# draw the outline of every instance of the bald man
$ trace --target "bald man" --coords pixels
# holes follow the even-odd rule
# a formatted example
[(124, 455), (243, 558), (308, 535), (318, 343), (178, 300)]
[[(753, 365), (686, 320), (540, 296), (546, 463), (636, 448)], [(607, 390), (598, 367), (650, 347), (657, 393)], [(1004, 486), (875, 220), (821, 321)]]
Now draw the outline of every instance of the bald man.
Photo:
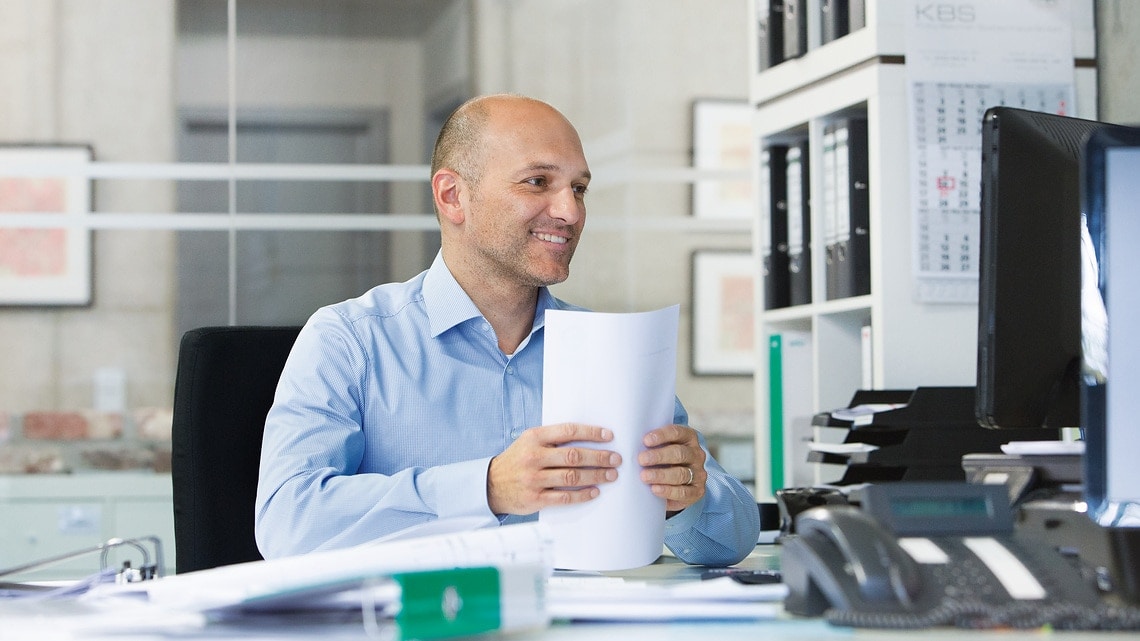
[[(413, 525), (448, 517), (482, 517), (488, 526), (534, 520), (542, 507), (591, 501), (616, 477), (621, 455), (609, 450), (569, 446), (571, 442), (607, 443), (614, 435), (604, 426), (573, 424), (541, 425), (543, 332), (546, 309), (581, 309), (554, 298), (547, 287), (565, 280), (586, 219), (585, 199), (591, 176), (577, 131), (561, 113), (544, 102), (512, 94), (476, 98), (459, 107), (442, 127), (433, 153), (431, 186), (441, 230), (441, 249), (430, 268), (408, 281), (377, 286), (360, 297), (317, 310), (302, 330), (286, 365), (265, 428), (255, 519), (258, 545), (266, 559), (359, 544)], [(648, 432), (639, 459), (641, 480), (666, 501), (666, 544), (678, 558), (693, 564), (728, 565), (742, 560), (756, 545), (760, 523), (754, 498), (709, 455), (699, 432), (687, 426), (687, 414), (678, 400), (673, 423)]]

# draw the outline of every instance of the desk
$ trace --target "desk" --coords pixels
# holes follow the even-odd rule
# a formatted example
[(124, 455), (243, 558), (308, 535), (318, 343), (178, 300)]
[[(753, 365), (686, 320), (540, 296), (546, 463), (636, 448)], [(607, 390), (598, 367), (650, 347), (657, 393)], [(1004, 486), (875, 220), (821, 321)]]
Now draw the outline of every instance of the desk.
[[(591, 624), (555, 625), (546, 630), (531, 634), (515, 634), (505, 637), (513, 641), (803, 641), (845, 639), (885, 639), (903, 641), (913, 641), (921, 635), (922, 641), (979, 641), (979, 636), (1004, 641), (1042, 641), (1042, 631), (999, 631), (985, 632), (951, 629), (925, 630), (854, 630), (832, 627), (821, 621), (813, 620), (780, 620), (776, 621), (749, 623), (713, 622), (703, 623), (643, 624)], [(1080, 632), (1076, 633), (1056, 632), (1057, 641), (1102, 641), (1126, 638), (1136, 639), (1135, 633)]]
[[(925, 641), (978, 641), (978, 635), (1006, 641), (1041, 641), (1042, 632), (1038, 630), (1016, 631), (979, 631), (948, 628), (918, 631), (912, 630), (851, 629), (831, 626), (821, 620), (786, 616), (771, 620), (734, 622), (728, 621), (696, 621), (657, 623), (574, 623), (556, 622), (546, 629), (473, 637), (477, 639), (516, 641), (806, 641), (844, 638), (914, 640), (920, 633)], [(181, 631), (169, 634), (147, 634), (142, 624), (138, 634), (125, 637), (120, 632), (106, 637), (97, 635), (68, 636), (53, 628), (54, 617), (51, 606), (43, 608), (40, 627), (34, 641), (72, 640), (95, 641), (182, 641), (205, 640), (282, 641), (318, 638), (322, 641), (356, 641), (370, 639), (359, 622), (327, 625), (271, 625), (214, 626), (201, 630)], [(604, 573), (610, 576), (653, 582), (671, 582), (698, 579), (702, 568), (686, 565), (667, 555), (650, 566), (626, 571)], [(739, 565), (752, 569), (775, 569), (779, 561), (779, 546), (762, 545)], [(1060, 641), (1103, 641), (1107, 639), (1138, 638), (1134, 633), (1080, 632), (1057, 632)], [(28, 604), (0, 601), (0, 621), (4, 621), (6, 614), (24, 610)], [(15, 636), (7, 622), (0, 623), (0, 641), (33, 638), (23, 635)]]
[[(828, 641), (836, 639), (864, 639), (910, 641), (921, 637), (925, 641), (984, 641), (988, 638), (998, 641), (1038, 641), (1051, 636), (1060, 641), (1112, 641), (1137, 638), (1135, 633), (1091, 632), (994, 631), (980, 631), (953, 629), (909, 630), (850, 629), (831, 626), (821, 620), (789, 618), (769, 621), (743, 622), (605, 623), (554, 623), (547, 629), (469, 637), (465, 641), (636, 641)], [(121, 633), (105, 636), (86, 634), (74, 637), (52, 634), (50, 620), (45, 620), (41, 632), (34, 637), (35, 641), (228, 641), (297, 641), (304, 639), (326, 641), (374, 641), (358, 623), (314, 626), (212, 627), (205, 630), (156, 635), (141, 632), (127, 636)], [(31, 637), (11, 635), (6, 626), (0, 626), (0, 640), (25, 641)]]

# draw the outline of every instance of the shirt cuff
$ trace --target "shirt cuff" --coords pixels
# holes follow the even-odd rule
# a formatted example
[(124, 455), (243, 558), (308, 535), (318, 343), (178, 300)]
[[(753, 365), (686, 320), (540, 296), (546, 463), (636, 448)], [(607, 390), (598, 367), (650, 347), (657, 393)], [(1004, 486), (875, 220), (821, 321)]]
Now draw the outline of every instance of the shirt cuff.
[(703, 512), (708, 495), (701, 497), (697, 502), (693, 504), (669, 518), (665, 520), (665, 536), (683, 533), (689, 530), (695, 526)]
[(426, 482), (424, 495), (430, 497), (430, 504), (440, 519), (456, 517), (481, 517), (487, 519), (489, 525), (496, 524), (498, 520), (488, 507), (486, 486), (490, 457), (482, 458), (434, 467), (426, 471), (421, 477), (421, 482)]

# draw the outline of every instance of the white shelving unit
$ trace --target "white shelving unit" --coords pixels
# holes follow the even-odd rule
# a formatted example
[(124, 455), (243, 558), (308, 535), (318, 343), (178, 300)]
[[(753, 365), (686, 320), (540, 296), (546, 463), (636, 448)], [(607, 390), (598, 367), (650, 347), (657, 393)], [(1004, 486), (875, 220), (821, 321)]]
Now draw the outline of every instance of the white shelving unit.
[[(814, 413), (845, 406), (862, 383), (862, 326), (872, 326), (871, 353), (874, 389), (913, 389), (920, 386), (971, 386), (975, 384), (977, 305), (971, 304), (921, 303), (914, 295), (907, 86), (904, 16), (909, 4), (906, 0), (866, 0), (866, 26), (820, 47), (819, 0), (808, 0), (808, 54), (759, 71), (757, 50), (751, 56), (750, 100), (755, 110), (754, 143), (760, 146), (807, 134), (809, 140), (812, 202), (812, 303), (774, 310), (763, 310), (764, 292), (757, 293), (756, 335), (759, 348), (755, 380), (757, 500), (766, 500), (776, 488), (769, 482), (770, 446), (769, 431), (769, 391), (767, 337), (774, 332), (808, 330), (812, 337), (812, 405)], [(831, 118), (854, 113), (865, 114), (868, 123), (871, 278), (871, 295), (826, 301), (823, 226), (819, 217), (823, 188), (821, 176), (823, 127)], [(1077, 115), (1095, 119), (1095, 31), (1091, 1), (1075, 0), (1074, 50), (1077, 61)], [(752, 2), (751, 41), (757, 47), (757, 6), (766, 6), (766, 0)], [(754, 247), (759, 257), (762, 227), (768, 223), (763, 219), (754, 228)], [(805, 462), (785, 461), (786, 465), (810, 465)], [(763, 287), (762, 273), (757, 275), (758, 289)]]

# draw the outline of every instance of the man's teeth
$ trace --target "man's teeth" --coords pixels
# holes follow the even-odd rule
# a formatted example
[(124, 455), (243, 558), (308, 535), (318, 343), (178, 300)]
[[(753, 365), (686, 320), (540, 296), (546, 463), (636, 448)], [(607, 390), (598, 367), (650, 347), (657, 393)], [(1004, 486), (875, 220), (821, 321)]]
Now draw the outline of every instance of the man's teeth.
[(535, 233), (534, 235), (538, 238), (545, 241), (563, 244), (567, 242), (566, 238), (549, 234)]

